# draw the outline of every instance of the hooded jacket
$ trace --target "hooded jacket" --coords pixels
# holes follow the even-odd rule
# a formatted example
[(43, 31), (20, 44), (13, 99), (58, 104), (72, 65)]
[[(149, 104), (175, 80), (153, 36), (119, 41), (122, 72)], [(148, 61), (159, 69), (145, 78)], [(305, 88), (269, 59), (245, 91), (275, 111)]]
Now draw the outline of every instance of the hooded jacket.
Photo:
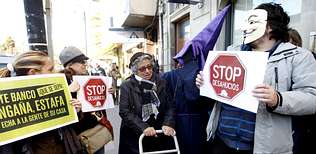
[[(267, 153), (282, 154), (291, 154), (293, 145), (292, 134), (292, 124), (291, 115), (298, 115), (315, 114), (316, 110), (316, 64), (313, 56), (311, 52), (302, 48), (297, 47), (290, 43), (281, 43), (269, 58), (265, 72), (264, 83), (270, 85), (281, 93), (283, 101), (272, 111), (267, 109), (266, 105), (263, 103), (259, 103), (256, 119), (254, 141), (254, 148), (253, 153), (263, 154)], [(211, 114), (207, 127), (208, 139), (214, 138), (216, 129), (217, 128), (220, 112), (221, 103), (216, 103)]]

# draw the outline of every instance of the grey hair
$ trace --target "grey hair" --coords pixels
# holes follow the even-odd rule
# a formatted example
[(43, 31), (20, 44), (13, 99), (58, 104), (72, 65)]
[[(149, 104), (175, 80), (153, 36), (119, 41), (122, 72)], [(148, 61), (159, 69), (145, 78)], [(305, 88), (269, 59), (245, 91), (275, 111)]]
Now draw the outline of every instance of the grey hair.
[(131, 69), (133, 74), (137, 74), (138, 66), (138, 64), (144, 60), (150, 60), (150, 61), (153, 67), (154, 65), (154, 61), (152, 57), (153, 56), (147, 55), (143, 55), (135, 59), (132, 63)]

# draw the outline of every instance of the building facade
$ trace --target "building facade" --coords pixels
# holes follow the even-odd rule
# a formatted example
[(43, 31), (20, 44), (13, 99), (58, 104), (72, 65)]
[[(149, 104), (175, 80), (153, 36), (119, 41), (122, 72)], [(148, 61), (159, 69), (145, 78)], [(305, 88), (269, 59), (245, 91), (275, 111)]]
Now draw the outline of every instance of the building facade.
[(159, 36), (159, 43), (161, 51), (159, 54), (159, 60), (161, 68), (164, 72), (168, 71), (176, 67), (172, 59), (181, 49), (184, 46), (185, 42), (191, 39), (203, 29), (211, 20), (215, 16), (217, 12), (219, 3), (217, 1), (207, 0), (201, 0), (200, 3), (192, 4), (171, 3), (167, 1), (161, 1), (160, 5)]
[[(162, 0), (159, 4), (159, 38), (158, 36), (159, 50), (158, 55), (161, 68), (165, 72), (176, 67), (172, 58), (176, 53), (180, 51), (186, 41), (190, 40), (204, 28), (228, 2), (227, 0), (194, 0), (202, 3), (192, 4), (169, 3), (171, 0)], [(225, 50), (228, 45), (241, 43), (241, 33), (240, 28), (244, 14), (249, 10), (254, 8), (261, 3), (273, 2), (281, 4), (290, 17), (291, 18), (290, 27), (296, 29), (301, 35), (303, 43), (303, 47), (311, 50), (316, 51), (316, 1), (312, 0), (233, 0), (231, 10), (228, 14), (222, 28), (222, 30), (214, 50)], [(184, 2), (188, 0), (180, 0)]]

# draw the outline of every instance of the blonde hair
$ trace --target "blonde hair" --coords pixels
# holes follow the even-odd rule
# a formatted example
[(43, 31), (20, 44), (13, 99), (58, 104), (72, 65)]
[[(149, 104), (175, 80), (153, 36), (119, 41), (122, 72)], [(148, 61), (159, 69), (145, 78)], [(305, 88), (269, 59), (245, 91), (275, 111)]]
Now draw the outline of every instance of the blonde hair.
[(41, 69), (45, 64), (47, 61), (48, 56), (47, 53), (40, 51), (28, 51), (16, 56), (14, 62), (12, 63), (13, 69), (14, 70), (9, 70), (8, 68), (4, 68), (0, 69), (0, 77), (10, 77), (13, 71), (17, 76), (27, 75), (27, 74), (30, 69), (34, 69), (41, 70)]

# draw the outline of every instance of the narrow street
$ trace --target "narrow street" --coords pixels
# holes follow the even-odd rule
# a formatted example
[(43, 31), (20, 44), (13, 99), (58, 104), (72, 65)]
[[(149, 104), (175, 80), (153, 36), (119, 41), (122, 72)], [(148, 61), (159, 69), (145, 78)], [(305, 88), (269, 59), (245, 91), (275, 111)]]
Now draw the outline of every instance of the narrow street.
[(105, 110), (107, 111), (108, 120), (109, 119), (113, 127), (114, 133), (114, 141), (109, 143), (106, 145), (105, 146), (105, 154), (116, 154), (118, 153), (119, 139), (119, 135), (120, 125), (121, 119), (119, 115), (119, 108), (117, 104), (115, 107), (115, 108)]

